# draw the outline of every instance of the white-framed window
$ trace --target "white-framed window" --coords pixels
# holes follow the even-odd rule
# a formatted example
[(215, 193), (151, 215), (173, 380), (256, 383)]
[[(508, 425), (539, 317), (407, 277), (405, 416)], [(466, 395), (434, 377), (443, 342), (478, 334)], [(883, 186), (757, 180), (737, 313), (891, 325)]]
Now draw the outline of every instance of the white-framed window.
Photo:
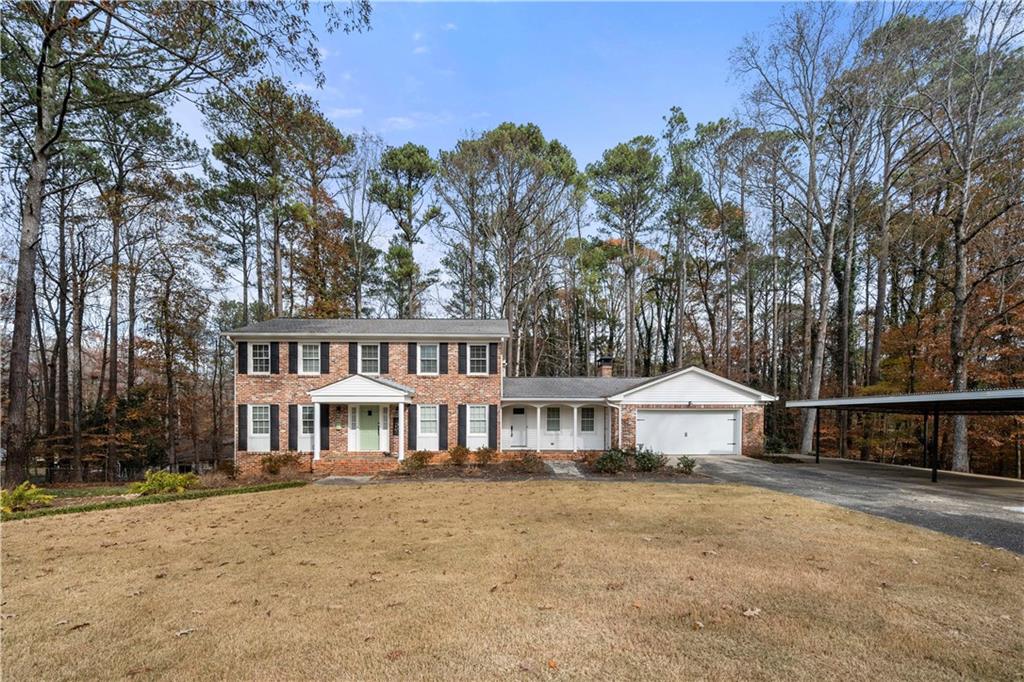
[(595, 432), (595, 409), (592, 407), (583, 407), (580, 411), (580, 428), (581, 432)]
[(304, 436), (310, 436), (314, 435), (315, 419), (315, 405), (303, 405), (301, 408), (301, 429), (300, 433)]
[(299, 343), (300, 361), (299, 374), (320, 374), (320, 347), (318, 343)]
[(270, 352), (270, 343), (253, 343), (250, 347), (251, 366), (250, 370), (252, 374), (269, 374), (271, 369)]
[(485, 344), (469, 344), (468, 374), (487, 374), (489, 369), (488, 364), (488, 346)]
[(418, 431), (419, 435), (428, 436), (434, 436), (438, 434), (438, 405), (419, 405), (418, 410), (419, 427)]
[(361, 374), (379, 374), (380, 367), (379, 344), (374, 343), (372, 344), (359, 344), (359, 366)]
[(484, 405), (468, 405), (469, 417), (469, 434), (478, 436), (488, 434), (488, 406)]
[(418, 374), (438, 374), (439, 370), (438, 344), (418, 344)]
[(560, 432), (560, 407), (546, 407), (546, 432)]
[(255, 452), (265, 452), (270, 450), (270, 432), (271, 428), (270, 417), (270, 405), (250, 405), (249, 410), (250, 431), (249, 436), (248, 450)]

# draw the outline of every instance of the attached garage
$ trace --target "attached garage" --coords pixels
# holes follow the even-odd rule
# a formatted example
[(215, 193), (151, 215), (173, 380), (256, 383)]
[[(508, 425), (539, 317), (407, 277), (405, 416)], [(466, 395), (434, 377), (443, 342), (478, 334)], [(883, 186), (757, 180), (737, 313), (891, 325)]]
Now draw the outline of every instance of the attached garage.
[(636, 438), (638, 447), (644, 447), (669, 455), (723, 455), (740, 454), (742, 412), (735, 410), (683, 410), (661, 409), (657, 410), (641, 409), (636, 412)]

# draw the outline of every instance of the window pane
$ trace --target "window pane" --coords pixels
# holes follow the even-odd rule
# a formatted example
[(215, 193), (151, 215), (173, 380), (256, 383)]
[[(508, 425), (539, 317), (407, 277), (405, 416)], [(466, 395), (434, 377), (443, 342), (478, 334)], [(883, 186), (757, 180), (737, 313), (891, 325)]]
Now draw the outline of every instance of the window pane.
[(257, 373), (270, 373), (270, 344), (254, 344), (251, 346), (252, 364), (252, 372)]
[(270, 434), (270, 410), (268, 405), (255, 405), (250, 408), (251, 412), (252, 430), (252, 434), (257, 435)]
[(436, 344), (418, 345), (419, 357), (419, 373), (438, 373), (438, 347)]
[(488, 373), (488, 349), (486, 345), (472, 345), (468, 348), (470, 353), (469, 360), (469, 372), (474, 373)]
[(476, 435), (487, 433), (487, 407), (480, 405), (473, 405), (469, 407), (469, 414), (470, 422), (469, 427), (469, 432)]
[(595, 413), (594, 408), (585, 407), (581, 409), (581, 431), (588, 432), (593, 432), (595, 429)]
[(312, 435), (314, 432), (314, 406), (301, 406), (302, 413), (301, 416), (301, 433), (304, 435)]
[(379, 347), (375, 344), (361, 345), (361, 371), (364, 373), (379, 373)]
[(422, 405), (419, 407), (420, 425), (420, 433), (426, 435), (433, 435), (438, 433), (437, 406), (431, 405)]
[(307, 373), (320, 373), (320, 349), (318, 344), (301, 344), (302, 354), (302, 372)]
[(560, 409), (556, 407), (547, 407), (547, 431), (560, 431)]

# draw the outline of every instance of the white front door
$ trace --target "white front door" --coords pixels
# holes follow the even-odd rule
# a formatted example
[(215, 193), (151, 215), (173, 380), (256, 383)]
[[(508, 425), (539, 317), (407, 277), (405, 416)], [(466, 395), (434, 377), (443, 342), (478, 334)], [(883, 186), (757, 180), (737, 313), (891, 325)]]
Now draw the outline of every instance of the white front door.
[(717, 410), (638, 410), (637, 415), (636, 436), (638, 445), (664, 454), (677, 455), (739, 454), (740, 433), (738, 422), (738, 412)]
[(526, 414), (526, 409), (522, 407), (512, 408), (512, 415), (509, 421), (509, 439), (510, 447), (515, 448), (527, 448), (527, 434), (526, 427), (527, 423)]

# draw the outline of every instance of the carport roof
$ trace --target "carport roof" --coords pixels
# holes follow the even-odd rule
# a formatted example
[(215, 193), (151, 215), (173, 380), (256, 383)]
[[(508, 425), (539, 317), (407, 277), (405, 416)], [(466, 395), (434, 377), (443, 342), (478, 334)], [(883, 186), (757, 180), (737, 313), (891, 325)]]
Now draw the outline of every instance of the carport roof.
[(793, 408), (810, 408), (908, 414), (988, 414), (992, 415), (1007, 414), (1024, 414), (1024, 388), (924, 393), (882, 396), (866, 396), (812, 400), (800, 400), (788, 402), (787, 406)]

